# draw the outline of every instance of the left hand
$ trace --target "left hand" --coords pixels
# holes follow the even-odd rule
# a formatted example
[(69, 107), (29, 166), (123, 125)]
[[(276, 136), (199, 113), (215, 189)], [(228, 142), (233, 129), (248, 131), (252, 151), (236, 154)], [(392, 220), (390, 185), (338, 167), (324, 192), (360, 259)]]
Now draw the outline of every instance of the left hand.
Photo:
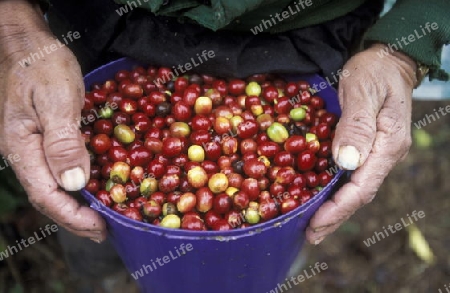
[(416, 83), (416, 63), (409, 57), (399, 52), (389, 52), (388, 56), (379, 57), (380, 52), (389, 48), (382, 44), (376, 44), (366, 50), (356, 55), (345, 64), (344, 69), (351, 74), (341, 79), (339, 87), (339, 99), (342, 110), (342, 115), (337, 127), (332, 149), (335, 161), (342, 169), (355, 170), (351, 176), (351, 180), (335, 193), (333, 197), (322, 205), (312, 218), (306, 232), (306, 237), (311, 244), (318, 244), (329, 234), (333, 232), (357, 210), (366, 204), (372, 201), (384, 179), (397, 163), (406, 156), (411, 144), (410, 126), (411, 122), (411, 103), (412, 91)]

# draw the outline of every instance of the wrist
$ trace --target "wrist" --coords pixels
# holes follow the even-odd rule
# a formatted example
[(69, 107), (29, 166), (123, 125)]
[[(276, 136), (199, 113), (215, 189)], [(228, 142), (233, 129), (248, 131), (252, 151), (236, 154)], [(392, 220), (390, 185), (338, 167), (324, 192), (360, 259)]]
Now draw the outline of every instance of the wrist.
[(425, 65), (420, 62), (415, 60), (407, 55), (399, 51), (394, 51), (393, 55), (398, 58), (406, 62), (414, 69), (415, 77), (414, 88), (417, 88), (422, 82), (429, 72), (429, 67)]
[(381, 43), (375, 43), (369, 48), (379, 52), (383, 51), (388, 53), (386, 57), (391, 58), (403, 69), (405, 78), (407, 78), (409, 83), (415, 88), (419, 85), (428, 72), (425, 66), (415, 60), (406, 54), (402, 52), (397, 50), (393, 50), (385, 44)]
[(430, 69), (428, 66), (421, 63), (417, 61), (417, 71), (416, 69), (417, 82), (414, 88), (416, 88), (420, 86), (420, 85), (428, 74)]

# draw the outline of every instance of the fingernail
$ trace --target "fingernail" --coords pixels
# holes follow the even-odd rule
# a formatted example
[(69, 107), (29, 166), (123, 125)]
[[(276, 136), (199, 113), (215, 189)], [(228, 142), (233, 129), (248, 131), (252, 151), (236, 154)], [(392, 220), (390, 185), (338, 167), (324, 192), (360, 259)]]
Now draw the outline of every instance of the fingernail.
[(77, 191), (81, 189), (85, 186), (86, 182), (85, 175), (83, 169), (79, 167), (78, 167), (71, 169), (67, 170), (61, 174), (61, 181), (64, 189), (68, 191)]
[(313, 230), (315, 233), (323, 231), (325, 228), (326, 230), (326, 226), (321, 227), (315, 228)]
[(323, 241), (325, 237), (321, 237), (317, 239), (316, 239), (314, 243), (314, 245), (318, 245), (319, 244)]
[(97, 243), (98, 244), (102, 243), (101, 242), (99, 239), (93, 238), (91, 238), (89, 239)]
[(338, 155), (336, 161), (336, 162), (342, 169), (349, 170), (354, 170), (359, 167), (360, 158), (361, 156), (357, 149), (353, 146), (341, 146), (339, 149)]

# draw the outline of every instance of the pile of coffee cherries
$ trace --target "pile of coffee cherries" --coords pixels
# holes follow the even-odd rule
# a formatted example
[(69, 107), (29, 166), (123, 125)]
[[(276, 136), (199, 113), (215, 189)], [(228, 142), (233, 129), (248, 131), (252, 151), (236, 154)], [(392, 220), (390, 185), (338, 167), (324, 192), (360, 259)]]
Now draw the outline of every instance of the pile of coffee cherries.
[(324, 100), (313, 92), (306, 81), (288, 82), (275, 75), (258, 74), (245, 79), (223, 79), (197, 74), (175, 77), (169, 68), (146, 67), (137, 67), (130, 71), (122, 70), (116, 73), (114, 78), (93, 86), (86, 94), (82, 117), (85, 122), (81, 130), (91, 157), (90, 179), (85, 188), (106, 206), (127, 217), (167, 228), (194, 230), (229, 230), (247, 227), (276, 218), (301, 206), (328, 184), (333, 178), (334, 163), (331, 158), (331, 144), (338, 117), (324, 109)]

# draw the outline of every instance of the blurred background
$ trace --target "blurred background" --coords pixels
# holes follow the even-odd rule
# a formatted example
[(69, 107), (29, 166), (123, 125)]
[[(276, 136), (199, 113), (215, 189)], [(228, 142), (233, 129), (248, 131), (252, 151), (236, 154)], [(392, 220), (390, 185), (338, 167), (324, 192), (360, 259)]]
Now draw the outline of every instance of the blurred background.
[[(329, 269), (305, 282), (304, 291), (289, 291), (294, 292), (438, 292), (446, 292), (444, 285), (450, 286), (450, 257), (448, 250), (450, 243), (450, 197), (450, 158), (449, 154), (450, 132), (450, 117), (446, 116), (419, 129), (412, 125), (413, 137), (413, 145), (407, 158), (394, 169), (385, 181), (373, 202), (360, 210), (335, 233), (318, 246), (309, 248), (308, 266), (318, 261), (329, 264)], [(382, 232), (383, 228), (401, 222), (402, 217), (408, 224), (407, 214), (411, 215), (414, 210), (425, 212), (425, 217), (415, 222), (418, 231), (403, 229), (368, 247), (362, 242), (373, 236), (375, 232)], [(414, 101), (412, 121), (416, 122), (440, 107), (450, 106), (450, 100), (444, 101)], [(427, 244), (434, 257), (434, 263), (426, 256)]]

